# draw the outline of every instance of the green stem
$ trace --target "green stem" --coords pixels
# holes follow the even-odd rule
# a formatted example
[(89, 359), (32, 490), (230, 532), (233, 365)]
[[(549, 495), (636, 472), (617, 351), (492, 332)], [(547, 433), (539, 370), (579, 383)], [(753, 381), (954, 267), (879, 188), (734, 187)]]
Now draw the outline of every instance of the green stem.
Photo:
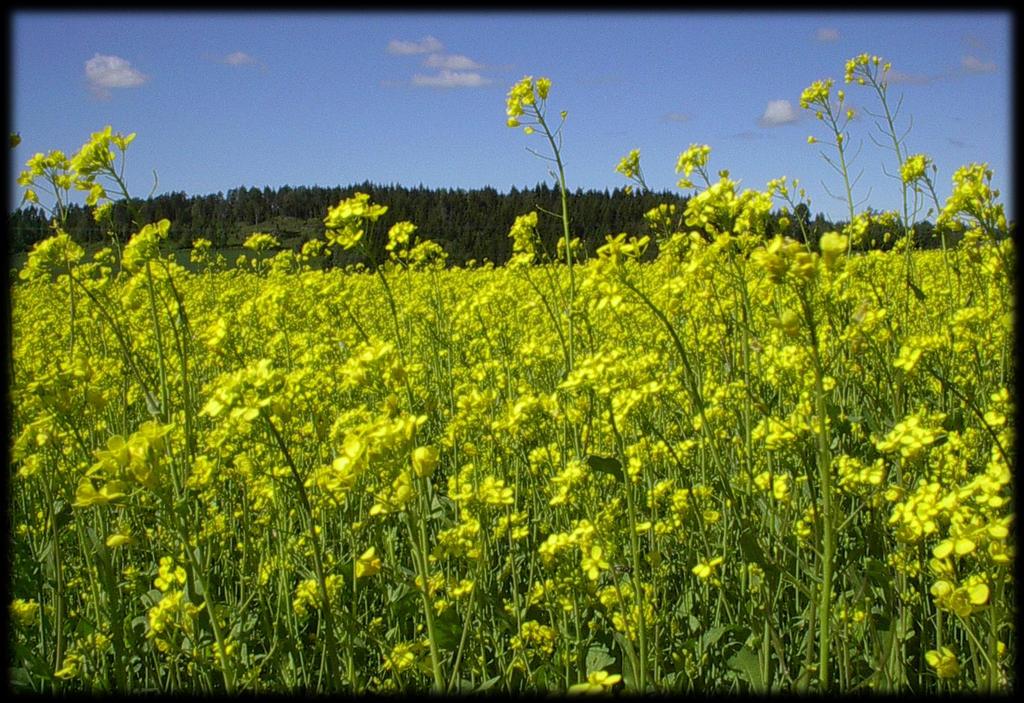
[(823, 386), (823, 369), (819, 351), (819, 342), (813, 312), (805, 292), (798, 292), (809, 331), (814, 372), (816, 414), (818, 418), (817, 447), (820, 491), (822, 504), (822, 579), (819, 603), (819, 686), (821, 691), (826, 691), (830, 684), (830, 627), (834, 552), (835, 548), (834, 522), (832, 499), (830, 444), (825, 403), (825, 392)]
[(261, 410), (262, 415), (286, 461), (297, 489), (301, 504), (307, 518), (315, 569), (322, 597), (322, 611), (325, 622), (326, 636), (325, 658), (327, 658), (333, 685), (337, 683), (339, 671), (338, 654), (335, 636), (335, 625), (319, 545), (319, 541), (311, 505), (303, 482), (282, 436), (270, 417)]
[(55, 629), (54, 672), (62, 668), (64, 648), (64, 592), (63, 567), (60, 556), (59, 533), (56, 514), (54, 510), (54, 501), (51, 481), (47, 480), (44, 484), (45, 488), (49, 522), (51, 530), (52, 551), (55, 574)]
[(164, 351), (163, 338), (156, 307), (155, 292), (150, 262), (146, 261), (146, 267), (147, 285), (149, 296), (151, 316), (153, 321), (155, 339), (157, 346), (161, 400), (162, 406), (159, 415), (163, 420), (168, 419), (170, 412), (169, 397)]
[(172, 517), (173, 528), (177, 533), (185, 553), (192, 567), (192, 573), (199, 586), (219, 650), (219, 657), (224, 674), (226, 692), (230, 695), (235, 692), (235, 679), (233, 666), (226, 650), (226, 641), (219, 623), (210, 592), (203, 574), (203, 566), (198, 554), (198, 546), (194, 550), (189, 540), (187, 532), (178, 512), (167, 497), (162, 492), (159, 496), (165, 503), (166, 513)]
[(411, 516), (407, 510), (404, 514), (414, 562), (420, 578), (420, 592), (427, 628), (432, 670), (434, 681), (432, 689), (434, 693), (443, 693), (445, 689), (444, 678), (441, 668), (433, 615), (433, 607), (430, 601), (429, 588), (429, 576), (425, 547), (426, 542), (421, 519), (416, 521), (419, 523), (419, 535), (414, 531)]
[(567, 310), (568, 323), (567, 334), (569, 353), (567, 374), (572, 372), (574, 360), (574, 339), (573, 308), (575, 301), (575, 283), (568, 210), (566, 185), (564, 167), (557, 144), (542, 114), (535, 104), (534, 108), (539, 123), (542, 128), (554, 155), (558, 171), (562, 216), (561, 215), (567, 268), (569, 273), (570, 292)]
[[(634, 597), (638, 605), (638, 639), (639, 651), (638, 690), (642, 695), (646, 690), (647, 666), (646, 623), (642, 583), (640, 577), (640, 551), (639, 536), (636, 530), (636, 511), (633, 498), (633, 484), (628, 472), (624, 472), (625, 493), (627, 504), (627, 512), (630, 535), (630, 543), (632, 578), (634, 585)], [(625, 470), (628, 462), (625, 452), (624, 442), (615, 422), (611, 399), (608, 403), (609, 420), (615, 436), (620, 462)]]

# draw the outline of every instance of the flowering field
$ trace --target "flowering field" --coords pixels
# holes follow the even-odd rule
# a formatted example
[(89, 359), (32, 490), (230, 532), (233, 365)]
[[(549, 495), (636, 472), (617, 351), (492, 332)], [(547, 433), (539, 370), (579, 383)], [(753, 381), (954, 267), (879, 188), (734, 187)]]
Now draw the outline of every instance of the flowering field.
[[(940, 217), (963, 234), (959, 245), (919, 252), (907, 234), (888, 252), (853, 250), (859, 219), (812, 246), (763, 232), (772, 198), (795, 196), (784, 180), (740, 194), (726, 174), (691, 200), (684, 211), (653, 210), (648, 237), (610, 236), (594, 260), (574, 261), (569, 231), (558, 253), (540, 249), (535, 212), (512, 224), (515, 255), (505, 267), (445, 268), (443, 252), (408, 223), (374, 230), (386, 207), (358, 194), (327, 212), (324, 240), (272, 256), (273, 237), (253, 235), (250, 258), (231, 269), (200, 241), (186, 270), (161, 248), (170, 222), (143, 225), (128, 244), (85, 259), (79, 246), (60, 233), (36, 246), (13, 288), (10, 673), (20, 690), (225, 691), (822, 691), (1008, 691), (1016, 658), (1013, 511), (1013, 245), (983, 167), (962, 169)], [(64, 168), (102, 204), (100, 176), (116, 175), (116, 155), (131, 139), (99, 132), (74, 159), (30, 162), (29, 183)], [(511, 127), (533, 116), (537, 132), (551, 136), (542, 110), (550, 84), (525, 78), (508, 94)], [(368, 266), (347, 270), (322, 268), (325, 252), (364, 248)], [(679, 171), (704, 173), (709, 153), (697, 147), (684, 153)], [(636, 154), (619, 171), (642, 185)], [(638, 260), (651, 238), (660, 245), (656, 259)]]

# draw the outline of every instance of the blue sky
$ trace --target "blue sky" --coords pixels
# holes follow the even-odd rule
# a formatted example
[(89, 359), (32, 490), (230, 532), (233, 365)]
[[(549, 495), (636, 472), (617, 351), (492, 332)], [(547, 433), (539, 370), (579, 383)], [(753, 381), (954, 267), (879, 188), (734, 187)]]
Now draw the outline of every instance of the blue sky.
[[(408, 12), (388, 13), (88, 13), (19, 11), (11, 14), (12, 127), (24, 140), (11, 154), (11, 182), (34, 152), (62, 149), (70, 154), (104, 125), (139, 135), (129, 149), (128, 182), (133, 195), (146, 196), (158, 171), (157, 192), (213, 193), (241, 186), (347, 185), (363, 181), (460, 188), (530, 186), (549, 178), (546, 163), (528, 153), (528, 146), (545, 153), (545, 142), (504, 126), (507, 89), (524, 75), (551, 77), (551, 112), (568, 111), (563, 152), (569, 187), (609, 189), (626, 184), (614, 167), (630, 149), (638, 148), (648, 184), (655, 190), (676, 188), (675, 160), (692, 142), (711, 145), (711, 173), (725, 168), (746, 187), (763, 189), (767, 180), (784, 175), (802, 180), (814, 211), (845, 219), (846, 205), (825, 192), (841, 193), (842, 183), (806, 137), (825, 137), (824, 125), (798, 106), (801, 92), (816, 79), (833, 78), (860, 114), (849, 127), (852, 146), (863, 145), (852, 169), (855, 198), (876, 209), (897, 209), (900, 185), (882, 172), (896, 170), (892, 153), (874, 145), (869, 135), (881, 136), (863, 110), (879, 111), (869, 88), (842, 85), (845, 60), (865, 51), (892, 62), (892, 103), (904, 96), (899, 124), (911, 151), (928, 153), (939, 167), (938, 194), (944, 200), (958, 166), (987, 161), (1011, 216), (1012, 14), (1004, 12), (950, 13), (558, 13)], [(14, 184), (8, 194), (15, 206), (23, 192)]]

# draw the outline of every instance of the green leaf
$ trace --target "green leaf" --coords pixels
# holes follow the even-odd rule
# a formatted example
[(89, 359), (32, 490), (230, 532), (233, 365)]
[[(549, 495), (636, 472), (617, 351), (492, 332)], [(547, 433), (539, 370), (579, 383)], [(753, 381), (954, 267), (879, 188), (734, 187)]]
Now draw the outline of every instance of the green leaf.
[(501, 676), (496, 676), (483, 682), (477, 687), (472, 692), (482, 692), (487, 690), (494, 686), (494, 684), (500, 680)]
[(963, 410), (960, 408), (955, 408), (950, 412), (948, 413), (946, 418), (942, 425), (943, 429), (949, 432), (962, 432), (965, 427), (965, 419)]
[(698, 632), (701, 628), (701, 622), (692, 614), (688, 616), (688, 623), (690, 628), (690, 632), (694, 634)]
[(744, 561), (755, 563), (763, 567), (766, 560), (753, 528), (749, 526), (744, 528), (739, 537), (739, 542)]
[(61, 530), (71, 522), (72, 516), (72, 506), (62, 499), (58, 498), (53, 502), (53, 512), (54, 522), (58, 530)]
[(438, 520), (447, 523), (451, 523), (455, 512), (455, 503), (449, 498), (435, 493), (432, 498), (429, 516), (431, 520)]
[(31, 678), (27, 670), (21, 667), (13, 667), (9, 669), (9, 683), (13, 692), (28, 692), (33, 690)]
[[(28, 684), (31, 685), (31, 674), (44, 678), (48, 678), (52, 673), (51, 665), (40, 657), (36, 652), (23, 643), (15, 643), (14, 648), (17, 661), (28, 666), (28, 668), (18, 667), (25, 675), (28, 679)], [(11, 675), (14, 676), (15, 669), (11, 669)]]
[(756, 692), (760, 692), (765, 690), (765, 685), (761, 675), (760, 665), (758, 657), (749, 647), (745, 646), (729, 659), (727, 663), (729, 667), (740, 674), (743, 679), (747, 681)]
[(891, 600), (893, 596), (892, 574), (890, 569), (878, 559), (871, 557), (864, 559), (863, 573), (867, 578), (871, 582), (875, 585), (882, 587), (885, 592), (887, 600)]
[(610, 653), (608, 649), (604, 644), (598, 643), (594, 643), (589, 647), (586, 657), (586, 669), (588, 674), (595, 671), (604, 670), (610, 665), (614, 664), (616, 660)]
[(436, 643), (440, 649), (447, 650), (455, 650), (458, 646), (461, 637), (462, 627), (462, 621), (454, 608), (449, 608), (436, 618), (434, 624), (434, 632), (436, 639)]
[(592, 470), (604, 473), (610, 474), (619, 480), (624, 480), (624, 475), (622, 471), (622, 465), (620, 461), (613, 457), (604, 457), (596, 455), (588, 455), (587, 460), (587, 464)]
[(725, 626), (719, 626), (712, 628), (704, 633), (701, 638), (703, 648), (708, 648), (712, 646), (728, 631), (737, 627), (733, 625), (727, 625)]
[(916, 285), (908, 277), (907, 283), (910, 288), (914, 294), (918, 301), (922, 301), (926, 299), (926, 294)]
[[(637, 675), (633, 665), (631, 657), (628, 655), (622, 659), (621, 666), (621, 674), (623, 683), (627, 691), (634, 691), (637, 684)], [(615, 632), (614, 637), (623, 652), (628, 652), (632, 649), (632, 645), (626, 641), (624, 637), (619, 633)]]
[(145, 615), (140, 615), (132, 618), (130, 626), (133, 631), (137, 631), (140, 636), (146, 632), (148, 628), (148, 617)]

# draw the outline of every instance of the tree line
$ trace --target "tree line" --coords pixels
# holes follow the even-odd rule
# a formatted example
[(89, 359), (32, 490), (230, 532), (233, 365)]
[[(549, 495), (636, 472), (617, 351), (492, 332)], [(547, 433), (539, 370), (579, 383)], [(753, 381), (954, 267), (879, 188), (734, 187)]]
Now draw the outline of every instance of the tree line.
[[(287, 248), (297, 249), (308, 240), (323, 237), (323, 220), (328, 208), (359, 191), (370, 194), (372, 201), (389, 206), (387, 213), (376, 225), (385, 232), (394, 223), (407, 219), (418, 226), (417, 237), (432, 239), (446, 250), (450, 264), (463, 265), (472, 260), (503, 264), (511, 254), (511, 242), (506, 235), (516, 216), (535, 210), (540, 211), (538, 231), (552, 253), (561, 234), (559, 191), (546, 183), (502, 193), (493, 188), (463, 189), (412, 187), (365, 182), (344, 187), (307, 186), (271, 188), (239, 187), (224, 193), (190, 196), (183, 192), (174, 192), (132, 201), (142, 223), (168, 218), (172, 223), (170, 240), (173, 247), (188, 248), (196, 238), (208, 239), (215, 248), (239, 247), (254, 231), (271, 233)], [(643, 214), (663, 203), (674, 204), (682, 214), (689, 198), (673, 191), (639, 192), (618, 188), (611, 190), (577, 190), (569, 194), (570, 230), (573, 237), (579, 237), (585, 255), (590, 255), (611, 235), (623, 232), (639, 235), (648, 231)], [(93, 220), (91, 208), (72, 204), (67, 215), (66, 231), (78, 242), (86, 244), (109, 241), (108, 228), (124, 243), (134, 231), (128, 203), (120, 202), (113, 207), (111, 225), (100, 226)], [(52, 233), (44, 210), (31, 206), (17, 209), (9, 215), (8, 254), (23, 252)], [(840, 228), (843, 223), (833, 223), (819, 213), (812, 218), (808, 206), (801, 204), (780, 224), (780, 213), (774, 212), (768, 223), (768, 236), (781, 233), (803, 241), (805, 230), (812, 246), (823, 233)], [(930, 222), (916, 224), (918, 245), (934, 245)], [(873, 237), (882, 245), (882, 232)]]

